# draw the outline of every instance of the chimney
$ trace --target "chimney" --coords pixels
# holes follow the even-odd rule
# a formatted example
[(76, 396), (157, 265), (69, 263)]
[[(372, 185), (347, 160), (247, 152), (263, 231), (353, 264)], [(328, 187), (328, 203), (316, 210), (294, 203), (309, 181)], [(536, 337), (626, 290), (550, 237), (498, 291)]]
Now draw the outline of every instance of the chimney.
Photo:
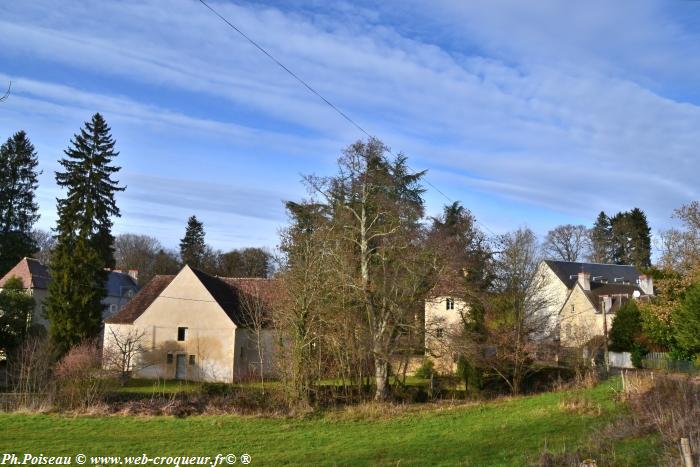
[(644, 295), (654, 295), (654, 291), (653, 280), (651, 276), (644, 275), (640, 275), (638, 280), (639, 286), (642, 291)]
[(138, 270), (133, 269), (129, 269), (128, 271), (128, 275), (136, 282), (138, 282)]
[(590, 273), (584, 272), (579, 272), (578, 275), (578, 282), (585, 291), (589, 291), (591, 290), (590, 283)]

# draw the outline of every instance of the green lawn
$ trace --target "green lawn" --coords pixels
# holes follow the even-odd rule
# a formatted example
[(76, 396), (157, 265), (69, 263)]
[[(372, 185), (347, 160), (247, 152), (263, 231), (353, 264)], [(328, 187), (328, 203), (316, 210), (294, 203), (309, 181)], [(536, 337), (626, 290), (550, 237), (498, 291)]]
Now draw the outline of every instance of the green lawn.
[[(115, 416), (109, 417), (76, 417), (51, 415), (0, 414), (0, 453), (43, 453), (47, 455), (74, 455), (81, 452), (90, 455), (214, 455), (218, 453), (250, 453), (254, 465), (294, 464), (301, 465), (527, 465), (537, 458), (545, 443), (551, 451), (584, 447), (595, 430), (605, 425), (625, 410), (614, 401), (613, 388), (619, 381), (613, 380), (578, 394), (595, 407), (599, 404), (602, 410), (599, 416), (596, 411), (578, 413), (562, 407), (561, 400), (574, 397), (569, 391), (452, 408), (426, 406), (423, 411), (416, 406), (399, 414), (383, 418), (355, 416), (339, 411), (298, 419), (264, 418), (233, 416), (197, 416), (188, 418)], [(659, 443), (653, 436), (648, 438), (627, 440), (617, 446), (617, 465), (652, 465)]]

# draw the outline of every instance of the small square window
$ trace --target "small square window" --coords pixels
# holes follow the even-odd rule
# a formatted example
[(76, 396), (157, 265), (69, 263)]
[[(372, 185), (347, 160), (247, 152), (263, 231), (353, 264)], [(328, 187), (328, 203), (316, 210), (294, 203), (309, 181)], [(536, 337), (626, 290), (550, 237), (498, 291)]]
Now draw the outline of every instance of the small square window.
[(167, 364), (172, 364), (173, 362), (173, 353), (168, 353), (167, 356)]
[(109, 313), (112, 314), (116, 313), (118, 310), (118, 305), (116, 304), (110, 304), (109, 307)]
[(444, 329), (440, 328), (439, 327), (436, 331), (436, 337), (441, 338), (444, 336)]
[(189, 355), (189, 364), (191, 365), (195, 365), (195, 355)]
[(186, 327), (178, 327), (178, 331), (177, 338), (178, 341), (185, 341), (187, 337), (187, 332), (188, 328)]
[(446, 301), (446, 310), (453, 310), (454, 308), (454, 299), (452, 298), (447, 298)]

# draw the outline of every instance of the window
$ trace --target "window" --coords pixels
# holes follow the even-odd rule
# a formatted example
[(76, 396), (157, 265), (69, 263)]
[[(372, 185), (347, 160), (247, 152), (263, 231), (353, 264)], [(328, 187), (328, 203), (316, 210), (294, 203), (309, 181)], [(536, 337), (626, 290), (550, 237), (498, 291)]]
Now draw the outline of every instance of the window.
[(118, 310), (118, 305), (116, 304), (110, 304), (109, 307), (109, 313), (112, 314), (116, 313)]
[(446, 310), (453, 310), (454, 308), (454, 299), (452, 298), (447, 298), (446, 301)]
[(444, 336), (444, 330), (443, 328), (439, 328), (437, 329), (436, 330), (436, 337), (441, 338)]
[(173, 353), (168, 353), (167, 356), (167, 364), (172, 364), (173, 362)]
[(187, 336), (187, 332), (188, 328), (186, 327), (178, 327), (178, 331), (177, 340), (180, 341), (185, 341)]
[(189, 364), (191, 365), (195, 365), (195, 355), (189, 355)]

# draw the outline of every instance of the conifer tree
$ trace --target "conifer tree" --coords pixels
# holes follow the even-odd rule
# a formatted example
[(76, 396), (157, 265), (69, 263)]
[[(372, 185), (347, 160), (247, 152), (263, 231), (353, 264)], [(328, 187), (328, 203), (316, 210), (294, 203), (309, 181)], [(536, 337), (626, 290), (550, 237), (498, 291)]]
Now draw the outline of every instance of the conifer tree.
[(35, 192), (38, 186), (37, 156), (34, 147), (24, 131), (19, 131), (9, 138), (0, 148), (0, 276), (4, 275), (11, 268), (22, 258), (33, 254), (38, 250), (31, 236), (32, 227), (39, 217), (38, 212), (38, 206), (35, 200)]
[(609, 219), (605, 212), (601, 211), (598, 216), (594, 225), (590, 232), (591, 253), (589, 258), (591, 262), (604, 263), (612, 262), (612, 231)]
[(121, 169), (111, 164), (118, 153), (114, 150), (115, 142), (103, 117), (97, 112), (71, 141), (71, 147), (65, 150), (66, 157), (59, 161), (66, 171), (56, 173), (57, 184), (67, 190), (66, 197), (58, 200), (58, 222), (56, 230), (56, 243), (51, 262), (51, 280), (46, 304), (47, 314), (50, 321), (50, 335), (60, 350), (64, 351), (83, 340), (98, 335), (102, 314), (102, 301), (106, 295), (105, 284), (107, 273), (104, 269), (114, 267), (112, 227), (112, 217), (120, 215), (115, 199), (115, 193), (124, 190), (112, 176)]
[(192, 267), (200, 268), (206, 253), (205, 234), (203, 223), (197, 220), (196, 216), (192, 215), (188, 220), (185, 235), (180, 242), (180, 253), (182, 262)]

